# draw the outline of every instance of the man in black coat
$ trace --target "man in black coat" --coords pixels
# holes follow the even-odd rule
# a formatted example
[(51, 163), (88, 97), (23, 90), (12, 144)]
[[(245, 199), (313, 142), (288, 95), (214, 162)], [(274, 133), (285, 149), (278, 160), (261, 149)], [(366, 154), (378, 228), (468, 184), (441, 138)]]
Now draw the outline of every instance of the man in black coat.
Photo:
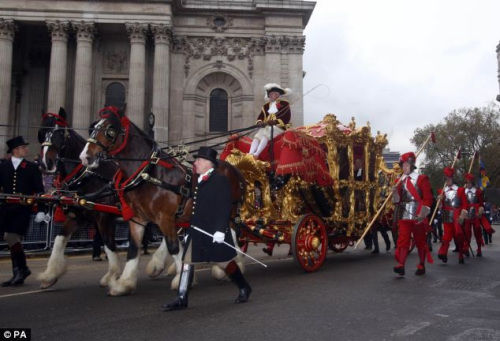
[[(24, 159), (28, 152), (27, 145), (22, 136), (18, 136), (7, 141), (8, 149), (7, 153), (11, 153), (11, 157), (0, 164), (0, 191), (4, 193), (13, 194), (20, 194), (31, 195), (44, 192), (42, 177), (37, 165)], [(4, 232), (4, 238), (9, 246), (11, 257), (13, 272), (13, 277), (9, 280), (1, 284), (5, 287), (9, 286), (22, 285), (24, 281), (31, 273), (26, 263), (26, 257), (21, 242), (22, 238), (26, 233), (29, 227), (31, 214), (31, 206), (12, 204), (3, 204), (0, 210), (0, 232)], [(42, 211), (39, 215), (45, 215)]]
[(190, 227), (187, 231), (185, 250), (183, 257), (183, 265), (179, 283), (178, 296), (174, 302), (161, 306), (164, 311), (180, 310), (186, 308), (188, 304), (188, 292), (193, 277), (194, 267), (192, 263), (215, 263), (225, 270), (227, 276), (239, 287), (239, 294), (234, 303), (243, 303), (248, 300), (251, 290), (235, 260), (236, 254), (235, 250), (222, 243), (226, 242), (234, 247), (234, 243), (229, 226), (232, 205), (231, 198), (231, 189), (229, 181), (224, 175), (218, 174), (214, 171), (217, 163), (217, 151), (207, 147), (201, 147), (195, 157), (194, 168), (194, 173), (198, 174), (198, 183), (194, 191), (192, 216), (190, 224), (204, 230), (214, 236), (212, 238)]

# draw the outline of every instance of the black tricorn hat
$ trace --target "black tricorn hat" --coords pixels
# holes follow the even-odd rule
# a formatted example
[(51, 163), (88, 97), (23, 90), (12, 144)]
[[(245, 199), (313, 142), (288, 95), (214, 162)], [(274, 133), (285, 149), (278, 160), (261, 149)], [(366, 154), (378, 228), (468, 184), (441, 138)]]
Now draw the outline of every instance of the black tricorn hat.
[(27, 145), (29, 145), (30, 144), (25, 142), (23, 137), (22, 136), (18, 136), (6, 141), (8, 148), (7, 153), (12, 153), (12, 150), (20, 146)]
[(215, 164), (217, 164), (217, 151), (209, 147), (205, 147), (203, 146), (199, 148), (198, 153), (197, 155), (194, 155), (194, 158), (203, 158), (213, 162)]

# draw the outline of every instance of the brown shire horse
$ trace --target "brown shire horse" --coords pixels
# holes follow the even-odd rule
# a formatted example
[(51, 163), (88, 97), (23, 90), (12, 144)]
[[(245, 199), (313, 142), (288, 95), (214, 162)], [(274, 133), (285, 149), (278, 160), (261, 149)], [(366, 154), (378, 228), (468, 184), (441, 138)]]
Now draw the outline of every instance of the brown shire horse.
[[(101, 189), (106, 188), (119, 168), (113, 163), (107, 162), (102, 164), (97, 169), (90, 171), (79, 162), (79, 156), (86, 143), (85, 139), (68, 126), (65, 109), (61, 108), (57, 114), (51, 113), (43, 114), (40, 128), (38, 132), (38, 138), (41, 145), (41, 160), (46, 173), (53, 174), (59, 178), (58, 192), (67, 193), (76, 193), (81, 196), (90, 195)], [(38, 277), (42, 289), (48, 288), (56, 283), (66, 270), (66, 260), (64, 253), (68, 241), (76, 230), (83, 226), (92, 226), (97, 228), (102, 237), (108, 261), (108, 271), (100, 280), (100, 286), (107, 286), (112, 278), (117, 279), (121, 270), (117, 253), (115, 238), (116, 215), (89, 210), (77, 207), (68, 207), (65, 211), (66, 215), (62, 230), (56, 236), (50, 257), (46, 268)], [(164, 267), (166, 255), (166, 247), (163, 242), (161, 246), (154, 254), (148, 266), (150, 276), (154, 277), (160, 274)], [(107, 195), (94, 199), (102, 204), (116, 205), (116, 199), (111, 190)], [(131, 248), (136, 247), (132, 243)]]
[[(115, 158), (121, 171), (115, 178), (116, 189), (119, 194), (125, 219), (130, 219), (130, 229), (133, 242), (139, 247), (142, 240), (145, 222), (151, 221), (158, 225), (167, 240), (167, 245), (170, 249), (178, 246), (176, 222), (189, 219), (191, 210), (191, 201), (186, 190), (192, 187), (192, 179), (189, 175), (189, 171), (179, 162), (165, 153), (141, 130), (135, 125), (116, 107), (105, 107), (100, 112), (101, 118), (95, 126), (91, 136), (80, 155), (83, 164), (89, 168), (98, 167), (100, 161), (111, 156)], [(136, 288), (139, 253), (133, 254), (127, 255), (127, 263), (119, 279), (110, 283), (110, 295), (121, 295), (131, 293)], [(237, 205), (243, 201), (245, 182), (238, 170), (226, 162), (219, 162), (217, 171), (222, 173), (228, 177), (232, 186), (233, 210), (233, 218), (237, 213)]]

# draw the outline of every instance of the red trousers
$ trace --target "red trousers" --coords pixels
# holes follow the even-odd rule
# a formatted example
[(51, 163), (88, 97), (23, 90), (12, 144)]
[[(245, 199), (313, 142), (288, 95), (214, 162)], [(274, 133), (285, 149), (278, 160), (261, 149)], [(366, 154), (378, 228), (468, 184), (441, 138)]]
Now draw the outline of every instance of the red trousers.
[(478, 247), (477, 251), (480, 252), (482, 248), (480, 247), (484, 245), (484, 243), (482, 235), (482, 227), (480, 223), (480, 219), (477, 217), (475, 217), (471, 219), (465, 219), (464, 223), (465, 237), (468, 243), (468, 245), (471, 245), (471, 241), (472, 233), (473, 232)]
[(419, 261), (420, 266), (425, 264), (426, 255), (429, 262), (432, 263), (432, 259), (426, 242), (426, 234), (427, 226), (426, 221), (418, 223), (416, 220), (399, 220), (398, 225), (399, 230), (395, 255), (396, 260), (400, 266), (404, 266), (411, 246), (411, 237), (412, 235), (418, 251)]
[(442, 239), (442, 244), (438, 252), (439, 255), (447, 256), (449, 245), (452, 239), (455, 239), (459, 253), (459, 258), (463, 258), (463, 254), (468, 248), (468, 243), (466, 247), (464, 232), (458, 222), (448, 223), (444, 222), (443, 225), (444, 229), (444, 233)]

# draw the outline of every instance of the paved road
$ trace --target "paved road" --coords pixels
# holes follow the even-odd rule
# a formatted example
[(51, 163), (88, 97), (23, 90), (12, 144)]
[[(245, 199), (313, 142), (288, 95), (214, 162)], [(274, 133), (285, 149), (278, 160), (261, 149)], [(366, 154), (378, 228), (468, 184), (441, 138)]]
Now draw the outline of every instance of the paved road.
[[(412, 273), (417, 261), (415, 253), (410, 254), (406, 278), (398, 278), (391, 272), (394, 261), (391, 254), (370, 255), (368, 251), (348, 249), (341, 255), (330, 254), (324, 266), (316, 273), (306, 274), (287, 256), (288, 246), (278, 248), (278, 257), (260, 257), (271, 265), (267, 270), (257, 265), (248, 265), (246, 275), (254, 290), (250, 302), (242, 305), (232, 304), (238, 290), (230, 283), (213, 280), (207, 270), (198, 271), (199, 283), (191, 292), (189, 308), (184, 311), (165, 313), (159, 311), (160, 304), (173, 300), (176, 293), (168, 289), (171, 278), (162, 275), (159, 280), (149, 280), (142, 271), (137, 291), (134, 295), (123, 297), (107, 297), (105, 289), (98, 287), (97, 282), (106, 267), (105, 263), (90, 262), (90, 255), (70, 257), (68, 273), (50, 290), (40, 292), (34, 276), (29, 278), (25, 286), (17, 288), (0, 288), (0, 327), (31, 327), (33, 340), (272, 340), (500, 340), (500, 245), (487, 246), (482, 259), (469, 259), (465, 265), (458, 265), (457, 259), (451, 256), (448, 264), (437, 263), (428, 266), (428, 274), (419, 278)], [(35, 274), (45, 265), (45, 259), (30, 259), (29, 264)], [(0, 263), (0, 281), (10, 272), (10, 264), (3, 259)], [(143, 269), (149, 257), (140, 260)], [(261, 256), (260, 249), (255, 248), (252, 253)]]

